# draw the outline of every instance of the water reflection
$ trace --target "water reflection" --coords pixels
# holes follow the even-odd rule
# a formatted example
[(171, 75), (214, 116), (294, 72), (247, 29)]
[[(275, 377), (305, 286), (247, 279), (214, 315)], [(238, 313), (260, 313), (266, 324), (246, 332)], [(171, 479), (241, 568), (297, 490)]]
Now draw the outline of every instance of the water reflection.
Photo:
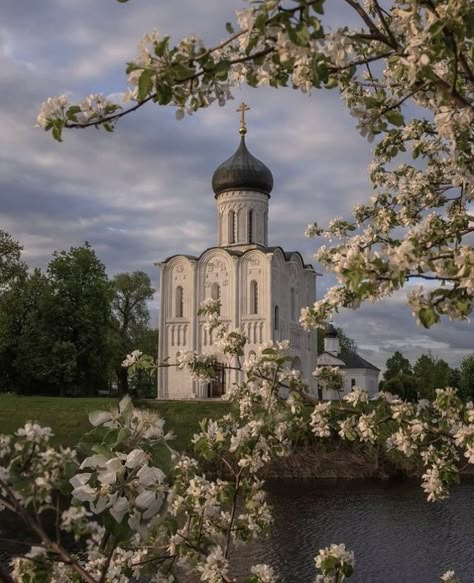
[(275, 525), (269, 538), (240, 553), (239, 564), (254, 564), (258, 562), (267, 562), (278, 568), (283, 580), (288, 583), (313, 582), (316, 574), (313, 561), (316, 550), (332, 543), (344, 542), (356, 554), (356, 573), (351, 580), (355, 583), (437, 583), (440, 575), (449, 569), (454, 569), (465, 583), (474, 582), (474, 483), (465, 483), (454, 490), (449, 500), (436, 504), (426, 502), (418, 483), (411, 482), (327, 481), (280, 480), (268, 483), (269, 498), (274, 508)]

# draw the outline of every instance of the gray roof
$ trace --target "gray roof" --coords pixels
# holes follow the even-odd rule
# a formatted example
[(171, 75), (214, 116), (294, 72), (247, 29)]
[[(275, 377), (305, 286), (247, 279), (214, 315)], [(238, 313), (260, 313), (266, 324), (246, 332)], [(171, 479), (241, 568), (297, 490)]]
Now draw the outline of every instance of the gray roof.
[(253, 156), (246, 147), (244, 135), (242, 136), (239, 147), (234, 154), (220, 165), (214, 173), (212, 180), (212, 187), (216, 195), (226, 191), (237, 190), (251, 190), (261, 192), (269, 195), (273, 187), (273, 177), (271, 172), (265, 164)]
[(379, 371), (381, 370), (363, 358), (355, 352), (340, 352), (337, 356), (338, 359), (342, 360), (347, 368), (364, 368)]

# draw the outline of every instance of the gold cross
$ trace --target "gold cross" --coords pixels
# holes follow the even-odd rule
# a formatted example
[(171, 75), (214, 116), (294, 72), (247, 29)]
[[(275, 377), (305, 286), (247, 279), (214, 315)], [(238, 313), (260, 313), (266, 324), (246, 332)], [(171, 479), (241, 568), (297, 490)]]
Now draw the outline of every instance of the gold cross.
[(247, 130), (245, 122), (245, 112), (251, 109), (250, 108), (249, 106), (243, 102), (242, 102), (239, 107), (236, 111), (241, 113), (239, 133), (242, 135), (246, 134)]

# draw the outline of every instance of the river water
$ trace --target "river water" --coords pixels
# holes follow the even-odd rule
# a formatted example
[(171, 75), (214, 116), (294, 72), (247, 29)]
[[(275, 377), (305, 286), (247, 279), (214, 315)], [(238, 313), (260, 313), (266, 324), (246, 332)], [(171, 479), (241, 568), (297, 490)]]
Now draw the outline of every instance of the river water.
[(355, 552), (356, 568), (350, 583), (437, 583), (441, 574), (450, 569), (455, 570), (465, 583), (474, 583), (474, 482), (464, 483), (453, 490), (450, 499), (437, 503), (428, 503), (418, 482), (330, 480), (279, 480), (268, 483), (269, 500), (274, 508), (275, 525), (269, 538), (240, 553), (239, 564), (269, 563), (277, 569), (283, 581), (287, 583), (313, 583), (316, 574), (313, 558), (317, 550), (332, 543), (343, 543)]
[[(474, 481), (470, 480), (455, 488), (448, 500), (438, 503), (427, 503), (419, 483), (408, 481), (310, 480), (271, 480), (267, 484), (269, 502), (273, 505), (275, 522), (270, 535), (265, 539), (239, 550), (236, 562), (238, 575), (248, 574), (249, 565), (268, 562), (276, 569), (284, 583), (313, 583), (316, 574), (313, 558), (317, 550), (332, 543), (343, 543), (355, 552), (356, 569), (350, 583), (439, 583), (439, 575), (453, 568), (465, 583), (474, 583)], [(12, 553), (16, 550), (0, 540), (0, 560), (6, 557), (5, 551)], [(0, 517), (0, 536), (10, 530)]]

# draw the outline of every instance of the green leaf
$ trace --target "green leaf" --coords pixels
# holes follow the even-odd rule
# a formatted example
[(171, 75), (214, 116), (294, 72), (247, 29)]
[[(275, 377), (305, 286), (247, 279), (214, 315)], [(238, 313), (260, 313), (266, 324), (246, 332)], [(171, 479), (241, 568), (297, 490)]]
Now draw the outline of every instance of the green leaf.
[(75, 121), (77, 121), (76, 114), (80, 112), (81, 112), (81, 107), (76, 105), (77, 106), (71, 106), (67, 111), (66, 115), (68, 120)]
[(222, 80), (226, 80), (227, 78), (228, 73), (230, 65), (230, 62), (227, 60), (221, 60), (223, 61), (219, 61), (214, 69), (214, 75), (217, 79)]
[(146, 68), (140, 76), (138, 83), (138, 93), (137, 97), (139, 101), (144, 100), (148, 95), (152, 87), (153, 81), (154, 72)]
[(119, 430), (114, 446), (115, 447), (127, 440), (130, 436), (130, 432), (128, 428), (124, 427), (123, 427)]
[(102, 455), (108, 459), (111, 459), (116, 456), (114, 454), (108, 446), (102, 445), (98, 444), (100, 445), (95, 445), (92, 447), (92, 451), (100, 455)]
[(436, 313), (433, 308), (426, 307), (428, 308), (421, 308), (418, 313), (419, 320), (425, 328), (430, 328), (434, 324), (439, 321), (439, 317)]
[(232, 24), (230, 22), (226, 22), (225, 26), (226, 30), (229, 34), (234, 34), (235, 32), (235, 31)]
[(271, 354), (275, 354), (275, 349), (273, 348), (267, 348), (262, 351), (263, 356), (264, 355)]
[(126, 517), (126, 514), (119, 524), (109, 513), (105, 514), (103, 519), (106, 530), (114, 536), (117, 540), (117, 542), (124, 541), (128, 539), (130, 535), (131, 531), (130, 527), (128, 525)]
[(173, 65), (172, 69), (175, 76), (177, 80), (184, 80), (190, 77), (195, 74), (195, 69), (193, 68), (180, 63), (176, 63), (178, 64)]
[(170, 86), (166, 84), (160, 84), (156, 89), (156, 95), (154, 101), (159, 103), (161, 105), (167, 105), (171, 101), (172, 95), (172, 90)]
[(386, 111), (385, 117), (390, 123), (396, 126), (402, 126), (404, 123), (404, 117), (399, 110), (391, 110), (387, 112)]
[(314, 11), (319, 14), (322, 15), (324, 14), (324, 1), (326, 0), (319, 0), (312, 6)]
[(161, 57), (165, 54), (168, 49), (168, 46), (169, 36), (165, 36), (160, 42), (156, 43), (154, 50), (156, 56)]

